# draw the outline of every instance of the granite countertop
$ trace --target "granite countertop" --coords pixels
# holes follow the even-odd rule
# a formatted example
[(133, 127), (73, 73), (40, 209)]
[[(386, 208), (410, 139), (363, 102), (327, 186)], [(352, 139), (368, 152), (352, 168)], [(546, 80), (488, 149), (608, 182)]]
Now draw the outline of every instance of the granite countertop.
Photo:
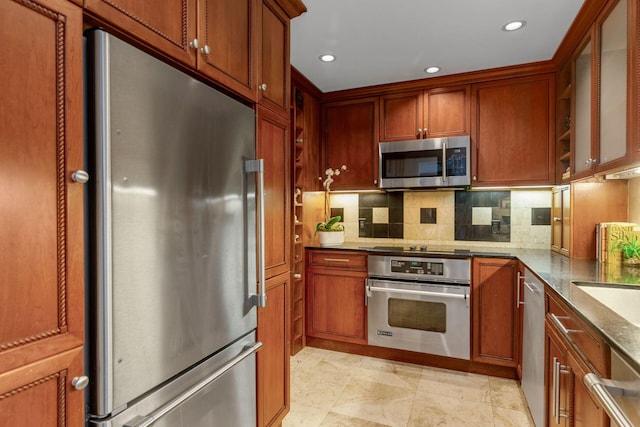
[(456, 247), (440, 246), (429, 246), (425, 251), (410, 250), (392, 246), (380, 246), (349, 242), (340, 247), (330, 247), (308, 246), (307, 249), (335, 250), (353, 250), (376, 254), (417, 256), (486, 257), (517, 258), (533, 272), (570, 306), (577, 312), (580, 317), (601, 333), (610, 346), (628, 362), (636, 371), (640, 373), (640, 327), (631, 323), (581, 290), (574, 282), (595, 282), (603, 284), (640, 284), (640, 270), (602, 264), (594, 260), (581, 260), (571, 259), (548, 250), (499, 248), (493, 247), (473, 247), (465, 248), (461, 245)]

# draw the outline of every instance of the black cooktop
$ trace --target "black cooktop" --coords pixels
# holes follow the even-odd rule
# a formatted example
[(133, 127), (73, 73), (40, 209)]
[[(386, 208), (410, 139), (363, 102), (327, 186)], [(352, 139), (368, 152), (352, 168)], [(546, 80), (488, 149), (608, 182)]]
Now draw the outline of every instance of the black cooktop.
[(425, 254), (423, 255), (438, 254), (465, 255), (507, 256), (511, 255), (509, 253), (497, 252), (492, 252), (480, 249), (476, 250), (442, 246), (415, 245), (405, 246), (396, 246), (391, 245), (387, 246), (379, 246), (361, 247), (361, 249), (371, 252), (382, 252), (402, 254)]

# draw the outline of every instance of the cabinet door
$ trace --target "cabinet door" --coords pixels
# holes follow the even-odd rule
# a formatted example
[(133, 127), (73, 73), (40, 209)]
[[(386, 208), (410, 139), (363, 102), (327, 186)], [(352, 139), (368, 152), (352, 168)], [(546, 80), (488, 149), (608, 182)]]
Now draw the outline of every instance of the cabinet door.
[(266, 285), (267, 302), (266, 307), (258, 309), (258, 321), (257, 338), (264, 346), (257, 352), (257, 359), (258, 415), (258, 426), (262, 427), (267, 426), (278, 425), (288, 412), (290, 395), (289, 378), (289, 274), (284, 274), (267, 280)]
[(288, 131), (288, 121), (276, 114), (265, 108), (259, 107), (257, 111), (258, 146), (257, 157), (264, 159), (264, 178), (265, 238), (266, 242), (265, 253), (266, 272), (267, 278), (281, 274), (290, 270), (290, 164), (290, 155)]
[(517, 303), (517, 280), (518, 262), (514, 260), (483, 258), (474, 258), (473, 265), (473, 275), (471, 295), (472, 307), (472, 360), (497, 365), (516, 367), (518, 363), (521, 333), (520, 310)]
[(470, 106), (469, 101), (469, 86), (462, 87), (442, 88), (425, 91), (425, 116), (423, 128), (423, 133), (429, 138), (434, 138), (448, 136), (465, 135), (469, 133)]
[(627, 118), (629, 109), (627, 93), (629, 85), (628, 75), (627, 20), (627, 0), (619, 0), (615, 6), (606, 11), (604, 20), (599, 24), (600, 44), (598, 52), (599, 76), (599, 151), (597, 171), (605, 170), (618, 166), (624, 165), (630, 152), (628, 148), (628, 130), (631, 126)]
[(196, 57), (196, 50), (191, 48), (189, 44), (196, 36), (196, 0), (158, 0), (154, 1), (146, 0), (84, 0), (85, 9), (91, 14), (111, 24), (162, 53), (190, 66), (195, 67)]
[(557, 252), (560, 252), (562, 245), (562, 190), (559, 186), (552, 189), (552, 228), (551, 249)]
[(569, 186), (563, 186), (561, 193), (561, 219), (562, 217), (561, 226), (562, 228), (561, 233), (562, 237), (560, 250), (564, 255), (569, 255), (571, 251), (571, 191)]
[(380, 141), (399, 141), (423, 138), (423, 119), (424, 115), (423, 106), (423, 96), (422, 91), (412, 92), (380, 96)]
[(589, 38), (584, 41), (573, 61), (573, 73), (574, 91), (572, 99), (572, 138), (573, 168), (572, 179), (591, 175), (595, 159), (593, 138), (592, 119), (593, 113), (592, 94), (593, 90), (592, 49), (591, 39)]
[(82, 34), (82, 9), (67, 0), (17, 1), (0, 1), (0, 41), (3, 47), (0, 68), (0, 197), (0, 362), (0, 425), (14, 426), (31, 425), (83, 425), (83, 391), (77, 391), (70, 385), (72, 377), (83, 375), (82, 349), (84, 338), (84, 262), (83, 185), (72, 181), (71, 174), (83, 167)]
[(264, 105), (284, 115), (288, 116), (290, 78), (289, 65), (289, 18), (273, 0), (263, 0), (261, 18), (261, 44), (259, 88), (259, 102)]
[(323, 109), (324, 144), (326, 156), (325, 161), (325, 169), (329, 167), (337, 168), (343, 165), (347, 166), (348, 172), (342, 174), (332, 185), (332, 189), (336, 190), (357, 189), (370, 189), (377, 188), (378, 182), (378, 134), (377, 129), (378, 99), (374, 97), (350, 101), (346, 101), (324, 104)]
[(200, 46), (197, 52), (197, 67), (199, 71), (227, 87), (255, 102), (256, 94), (255, 76), (257, 63), (256, 58), (256, 50), (258, 9), (257, 0), (198, 0), (198, 38)]
[(367, 344), (367, 328), (365, 300), (365, 281), (367, 277), (366, 273), (334, 269), (310, 268), (307, 273), (307, 300), (306, 315), (307, 335), (315, 337), (354, 343)]
[(567, 357), (567, 365), (568, 369), (572, 374), (574, 379), (573, 390), (573, 405), (572, 409), (573, 423), (573, 427), (603, 427), (609, 425), (607, 416), (602, 406), (591, 395), (583, 381), (584, 376), (588, 373), (591, 372), (578, 357), (574, 356), (572, 352), (568, 352)]
[(546, 339), (545, 347), (546, 349), (545, 375), (547, 410), (547, 427), (568, 427), (570, 424), (571, 409), (570, 407), (573, 383), (573, 378), (568, 368), (566, 358), (566, 347), (549, 322), (545, 323)]
[(553, 73), (529, 78), (518, 78), (473, 85), (473, 105), (472, 142), (474, 150), (472, 161), (472, 185), (546, 185), (554, 183), (553, 155), (554, 139), (553, 135), (555, 87)]

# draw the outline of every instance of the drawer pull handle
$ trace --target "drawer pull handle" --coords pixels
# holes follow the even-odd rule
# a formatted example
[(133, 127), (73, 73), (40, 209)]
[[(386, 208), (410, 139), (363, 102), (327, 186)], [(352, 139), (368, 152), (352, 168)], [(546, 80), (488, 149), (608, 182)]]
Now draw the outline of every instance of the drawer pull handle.
[(563, 333), (564, 334), (568, 336), (569, 334), (574, 333), (581, 333), (584, 331), (580, 330), (572, 329), (567, 329), (561, 321), (560, 319), (569, 319), (569, 317), (563, 316), (556, 316), (555, 314), (551, 313), (550, 315), (553, 322)]
[(343, 262), (347, 263), (351, 261), (348, 259), (329, 258), (324, 258), (323, 260), (327, 262)]

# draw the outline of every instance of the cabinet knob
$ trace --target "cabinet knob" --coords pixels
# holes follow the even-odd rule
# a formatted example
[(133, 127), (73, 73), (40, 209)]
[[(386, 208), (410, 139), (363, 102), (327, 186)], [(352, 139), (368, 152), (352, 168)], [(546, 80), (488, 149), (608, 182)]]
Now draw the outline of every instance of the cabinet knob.
[(295, 279), (301, 279), (302, 275), (299, 273), (295, 273), (294, 276)]
[(301, 144), (303, 143), (303, 139), (301, 138), (297, 138), (296, 141), (296, 143)]
[(422, 129), (421, 128), (417, 129), (417, 132), (416, 132), (419, 137), (422, 135)]
[(562, 218), (558, 217), (554, 217), (553, 220), (555, 222), (561, 222), (562, 220)]
[(259, 89), (263, 91), (266, 91), (267, 89), (267, 84), (265, 83), (263, 83), (259, 85)]
[(211, 52), (211, 50), (209, 46), (205, 44), (200, 50), (205, 55), (209, 55)]
[(86, 376), (81, 376), (77, 377), (74, 377), (71, 382), (72, 386), (77, 390), (82, 390), (86, 388), (89, 383), (89, 378)]
[(424, 128), (423, 133), (424, 131), (424, 138), (427, 138), (428, 132), (428, 128)]
[(83, 170), (79, 170), (74, 172), (73, 172), (71, 176), (71, 179), (75, 182), (83, 184), (87, 183), (89, 180), (89, 173)]
[(377, 185), (378, 184), (378, 180), (376, 179), (374, 179), (373, 182), (373, 184)]
[(473, 175), (475, 176), (472, 176), (472, 180), (475, 181), (477, 181), (477, 176)]
[(199, 40), (197, 39), (198, 38), (194, 39), (189, 43), (190, 47), (194, 49), (198, 49), (200, 46)]

